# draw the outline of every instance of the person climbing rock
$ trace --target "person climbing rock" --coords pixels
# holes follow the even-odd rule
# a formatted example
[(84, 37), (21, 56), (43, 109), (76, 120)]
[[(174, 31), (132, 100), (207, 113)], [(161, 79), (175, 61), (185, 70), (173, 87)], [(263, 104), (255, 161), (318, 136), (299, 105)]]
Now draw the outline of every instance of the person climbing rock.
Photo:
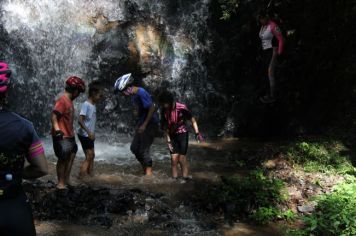
[(263, 70), (267, 77), (269, 81), (269, 93), (266, 95), (260, 98), (261, 102), (266, 103), (272, 103), (276, 101), (275, 92), (276, 88), (275, 71), (278, 56), (282, 55), (284, 47), (284, 40), (283, 36), (279, 27), (275, 22), (271, 20), (267, 12), (265, 11), (261, 11), (258, 16), (259, 23), (261, 24), (259, 35), (262, 45), (262, 64)]
[(62, 96), (57, 100), (53, 109), (51, 118), (52, 124), (52, 135), (54, 151), (58, 159), (56, 168), (57, 170), (58, 181), (57, 188), (60, 189), (65, 189), (70, 183), (70, 176), (71, 170), (78, 148), (75, 139), (73, 124), (74, 116), (74, 109), (73, 102), (80, 94), (85, 92), (85, 84), (83, 80), (75, 76), (70, 76), (66, 81), (66, 85), (65, 90)]
[(159, 121), (156, 106), (153, 101), (150, 94), (142, 87), (133, 86), (133, 78), (131, 74), (127, 74), (118, 78), (115, 83), (114, 87), (114, 91), (124, 96), (132, 96), (132, 104), (134, 108), (134, 113), (137, 118), (135, 133), (130, 149), (142, 166), (144, 171), (145, 175), (150, 176), (152, 175), (152, 159), (150, 155), (150, 148), (158, 131), (158, 125)]
[[(7, 109), (6, 105), (11, 99), (8, 95), (11, 71), (7, 63), (0, 61), (0, 154), (0, 236), (32, 236), (36, 235), (30, 204), (22, 187), (22, 179), (35, 179), (48, 174), (48, 168), (43, 146), (41, 141), (36, 132), (32, 123), (13, 112)], [(25, 158), (29, 164), (24, 167)]]
[(79, 177), (84, 177), (88, 175), (91, 176), (93, 175), (93, 169), (95, 154), (94, 146), (95, 136), (96, 112), (96, 104), (103, 98), (103, 93), (101, 88), (99, 82), (95, 81), (89, 84), (89, 95), (87, 100), (82, 104), (81, 109), (79, 116), (78, 122), (80, 126), (78, 130), (78, 137), (85, 155), (85, 160), (82, 164), (80, 170)]
[(182, 172), (182, 178), (189, 178), (189, 168), (187, 159), (186, 155), (188, 150), (189, 136), (188, 129), (185, 121), (191, 121), (193, 127), (195, 132), (195, 136), (198, 142), (202, 142), (204, 141), (203, 137), (199, 131), (198, 125), (196, 119), (192, 115), (185, 104), (175, 101), (174, 97), (172, 93), (168, 91), (162, 91), (159, 95), (158, 99), (161, 110), (162, 118), (161, 125), (162, 123), (162, 128), (165, 132), (166, 142), (171, 155), (172, 178), (178, 178), (178, 164), (180, 165)]

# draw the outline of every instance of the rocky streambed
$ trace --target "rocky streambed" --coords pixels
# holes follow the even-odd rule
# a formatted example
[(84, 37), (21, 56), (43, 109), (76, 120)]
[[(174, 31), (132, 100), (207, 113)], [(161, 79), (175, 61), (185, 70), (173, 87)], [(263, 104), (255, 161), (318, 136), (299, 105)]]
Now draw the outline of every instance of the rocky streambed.
[[(281, 235), (279, 228), (287, 223), (282, 220), (263, 227), (259, 226), (241, 217), (232, 222), (226, 219), (226, 205), (209, 201), (209, 196), (221, 180), (220, 176), (244, 176), (257, 166), (269, 172), (272, 177), (280, 179), (284, 182), (289, 198), (281, 207), (285, 210), (290, 209), (297, 214), (302, 214), (311, 197), (328, 191), (340, 179), (321, 174), (308, 174), (292, 168), (285, 160), (279, 150), (279, 143), (268, 143), (257, 141), (232, 139), (203, 144), (192, 144), (189, 155), (192, 175), (192, 180), (184, 181), (170, 179), (170, 161), (164, 145), (160, 141), (155, 144), (152, 151), (155, 158), (155, 173), (152, 178), (143, 177), (139, 165), (133, 160), (117, 164), (98, 160), (95, 164), (95, 176), (84, 179), (77, 178), (82, 157), (80, 155), (74, 164), (72, 174), (72, 186), (65, 190), (56, 190), (55, 160), (53, 156), (49, 155), (49, 164), (50, 174), (39, 180), (24, 183), (24, 187), (31, 201), (38, 235), (60, 236), (65, 235), (197, 235), (236, 235), (240, 236), (257, 235)], [(316, 178), (324, 187), (317, 188), (315, 184)]]

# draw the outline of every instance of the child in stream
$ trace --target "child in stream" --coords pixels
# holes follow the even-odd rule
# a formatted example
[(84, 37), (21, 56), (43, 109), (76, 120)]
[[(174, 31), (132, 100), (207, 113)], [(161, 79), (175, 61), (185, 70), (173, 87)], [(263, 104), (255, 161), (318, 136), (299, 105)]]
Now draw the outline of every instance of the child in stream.
[(130, 148), (132, 152), (140, 163), (143, 169), (146, 176), (152, 176), (152, 159), (150, 153), (150, 148), (153, 143), (154, 139), (158, 132), (158, 125), (159, 121), (156, 106), (153, 102), (151, 96), (145, 89), (141, 87), (133, 86), (133, 78), (130, 74), (126, 74), (117, 79), (114, 88), (115, 92), (120, 92), (121, 95), (126, 96), (131, 96), (132, 100), (132, 104), (134, 108), (134, 112), (137, 117), (137, 120), (135, 134)]
[(81, 109), (79, 116), (78, 122), (80, 126), (78, 130), (78, 137), (80, 141), (83, 150), (85, 154), (85, 160), (82, 164), (80, 170), (79, 177), (81, 178), (87, 176), (87, 175), (92, 176), (93, 174), (93, 167), (95, 155), (94, 145), (95, 137), (96, 112), (96, 104), (101, 100), (103, 95), (99, 82), (95, 81), (89, 85), (89, 95), (87, 100), (82, 104)]
[(168, 91), (164, 91), (159, 94), (158, 100), (162, 111), (162, 126), (165, 133), (166, 141), (171, 155), (171, 159), (172, 177), (176, 179), (178, 176), (178, 164), (180, 165), (182, 172), (182, 177), (185, 179), (189, 179), (189, 168), (187, 159), (186, 155), (188, 150), (189, 135), (188, 130), (186, 125), (186, 121), (191, 121), (194, 129), (196, 138), (198, 142), (204, 142), (203, 137), (200, 133), (196, 120), (188, 109), (186, 105), (175, 101), (173, 94)]
[(57, 100), (53, 109), (51, 118), (52, 124), (52, 133), (54, 152), (58, 159), (57, 166), (56, 165), (58, 180), (57, 189), (65, 189), (71, 183), (69, 182), (71, 169), (78, 149), (75, 139), (73, 124), (74, 118), (74, 107), (73, 102), (80, 94), (85, 92), (85, 84), (83, 80), (75, 76), (70, 76), (66, 81), (66, 85), (65, 90), (62, 96)]

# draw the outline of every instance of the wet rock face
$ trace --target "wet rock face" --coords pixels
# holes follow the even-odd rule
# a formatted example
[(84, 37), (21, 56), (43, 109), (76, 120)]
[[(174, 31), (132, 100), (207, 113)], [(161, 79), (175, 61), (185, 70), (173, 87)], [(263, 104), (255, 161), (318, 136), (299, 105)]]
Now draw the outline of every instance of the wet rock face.
[[(138, 84), (144, 86), (154, 93), (163, 83), (178, 94), (179, 100), (188, 103), (194, 112), (202, 118), (209, 118), (211, 112), (205, 112), (207, 98), (217, 93), (209, 82), (204, 61), (209, 51), (210, 45), (207, 21), (209, 14), (207, 0), (181, 1), (164, 1), (160, 0), (148, 1), (136, 0), (116, 1), (106, 0), (98, 2), (82, 0), (73, 2), (68, 0), (46, 1), (3, 0), (0, 9), (0, 40), (2, 48), (0, 58), (9, 62), (14, 71), (14, 83), (12, 105), (13, 109), (31, 119), (39, 130), (44, 134), (48, 133), (50, 112), (56, 97), (63, 89), (65, 79), (70, 75), (75, 74), (82, 77), (88, 82), (95, 80), (102, 81), (106, 89), (106, 99), (99, 107), (99, 129), (111, 133), (122, 131), (126, 132), (133, 119), (129, 110), (130, 103), (127, 99), (115, 97), (112, 93), (112, 85), (117, 77), (128, 72), (133, 72)], [(75, 104), (77, 109), (84, 99), (83, 95)]]

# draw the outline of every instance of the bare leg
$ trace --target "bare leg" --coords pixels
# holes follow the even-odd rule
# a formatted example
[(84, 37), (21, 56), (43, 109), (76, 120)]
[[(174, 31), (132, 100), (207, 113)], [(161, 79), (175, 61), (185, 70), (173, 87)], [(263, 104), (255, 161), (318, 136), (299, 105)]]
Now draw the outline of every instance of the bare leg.
[(178, 176), (178, 169), (177, 171), (179, 159), (179, 154), (172, 154), (171, 157), (171, 162), (172, 176), (173, 178), (177, 178)]
[(58, 180), (57, 188), (60, 189), (61, 189), (65, 188), (66, 174), (66, 160), (60, 159), (58, 159), (56, 167)]
[(91, 177), (92, 176), (94, 175), (93, 169), (94, 165), (95, 152), (93, 148), (92, 159), (90, 161), (88, 173)]
[(82, 177), (86, 175), (90, 175), (91, 173), (91, 169), (93, 164), (92, 163), (94, 159), (95, 156), (94, 149), (87, 149), (86, 151), (85, 149), (85, 154), (86, 158), (82, 164), (80, 169), (80, 173), (79, 176)]
[(268, 74), (270, 86), (270, 97), (273, 98), (275, 97), (275, 72), (274, 74), (276, 63), (277, 65), (277, 49), (274, 48), (272, 57), (268, 70)]
[(273, 98), (275, 97), (275, 80), (274, 73), (272, 68), (270, 68), (269, 71), (269, 75), (270, 91), (270, 97)]
[(70, 175), (72, 167), (76, 154), (77, 153), (71, 153), (70, 156), (67, 161), (66, 166), (65, 175), (66, 177), (65, 182), (66, 184), (70, 184)]
[(189, 172), (189, 168), (187, 159), (185, 155), (179, 155), (179, 161), (182, 171), (182, 175), (184, 178), (188, 177)]

